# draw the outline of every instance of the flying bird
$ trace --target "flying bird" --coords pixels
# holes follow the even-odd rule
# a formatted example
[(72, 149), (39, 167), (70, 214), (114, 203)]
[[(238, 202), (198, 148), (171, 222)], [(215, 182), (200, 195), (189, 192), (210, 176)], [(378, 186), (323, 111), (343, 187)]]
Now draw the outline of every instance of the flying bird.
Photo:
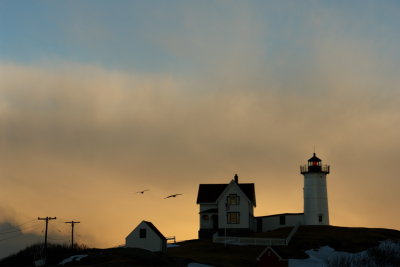
[(146, 190), (144, 190), (136, 192), (137, 193), (145, 194), (144, 193), (144, 192), (149, 191), (147, 188)]
[(179, 195), (183, 195), (181, 194), (174, 194), (170, 195), (164, 198), (165, 199), (174, 197), (174, 198), (178, 196)]

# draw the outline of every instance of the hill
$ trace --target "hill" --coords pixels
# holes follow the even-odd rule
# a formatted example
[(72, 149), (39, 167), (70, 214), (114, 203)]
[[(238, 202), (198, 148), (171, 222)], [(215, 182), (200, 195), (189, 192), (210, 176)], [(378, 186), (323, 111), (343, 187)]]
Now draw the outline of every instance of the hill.
[[(214, 243), (210, 240), (188, 240), (177, 244), (180, 246), (169, 248), (166, 254), (149, 252), (145, 250), (130, 248), (92, 249), (82, 248), (78, 251), (69, 251), (65, 248), (63, 253), (59, 247), (57, 253), (51, 248), (49, 248), (49, 255), (54, 255), (49, 259), (49, 263), (55, 265), (64, 259), (72, 255), (81, 254), (89, 255), (78, 262), (67, 263), (66, 266), (180, 266), (186, 266), (190, 262), (197, 262), (217, 266), (252, 266), (256, 265), (256, 259), (265, 247), (261, 246), (242, 246), (218, 244)], [(400, 231), (387, 229), (338, 227), (332, 226), (301, 226), (288, 246), (274, 247), (284, 258), (308, 258), (304, 251), (325, 246), (329, 246), (338, 251), (359, 252), (378, 245), (380, 241), (387, 240), (391, 240), (400, 241)], [(28, 248), (14, 255), (6, 258), (0, 261), (0, 266), (32, 266), (32, 254)], [(273, 231), (255, 235), (259, 237), (284, 237), (290, 230), (290, 228), (283, 228)]]
[[(290, 242), (289, 246), (284, 246), (274, 247), (275, 250), (279, 252), (281, 256), (288, 259), (291, 258), (303, 259), (309, 256), (304, 252), (307, 250), (317, 248), (324, 246), (329, 246), (338, 251), (355, 252), (359, 252), (378, 245), (380, 241), (387, 240), (393, 240), (400, 241), (400, 231), (388, 229), (372, 228), (358, 228), (327, 226), (301, 226)], [(187, 258), (193, 261), (216, 266), (252, 266), (256, 265), (256, 259), (265, 247), (257, 246), (228, 246), (226, 247), (222, 244), (215, 244), (208, 240), (193, 240), (180, 243), (181, 247), (169, 248), (168, 255)], [(283, 228), (273, 231), (255, 235), (261, 237), (285, 237), (285, 234), (289, 232), (290, 228)]]
[[(171, 266), (187, 266), (188, 263), (186, 259), (172, 257), (162, 253), (155, 253), (150, 251), (137, 248), (112, 248), (108, 249), (80, 248), (71, 250), (68, 246), (52, 244), (49, 244), (48, 249), (48, 266), (59, 266), (58, 264), (64, 260), (75, 255), (86, 255), (79, 261), (64, 263), (64, 266), (96, 266), (98, 267), (107, 266), (111, 267), (116, 266)], [(34, 266), (33, 261), (38, 258), (34, 256), (38, 254), (36, 252), (44, 246), (41, 244), (35, 244), (37, 245), (30, 246), (14, 255), (7, 257), (0, 261), (0, 266)]]

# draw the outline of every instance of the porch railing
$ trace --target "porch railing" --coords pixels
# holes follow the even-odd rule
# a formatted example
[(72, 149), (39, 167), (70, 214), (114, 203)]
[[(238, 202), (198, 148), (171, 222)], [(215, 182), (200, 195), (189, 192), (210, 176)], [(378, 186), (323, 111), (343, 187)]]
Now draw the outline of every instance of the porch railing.
[(213, 242), (216, 243), (236, 244), (239, 245), (251, 245), (270, 246), (282, 246), (286, 245), (286, 239), (278, 238), (256, 238), (246, 237), (218, 236), (214, 235), (213, 238)]
[(297, 225), (293, 227), (293, 228), (287, 237), (288, 238), (265, 238), (249, 237), (245, 237), (223, 236), (219, 236), (217, 232), (213, 235), (213, 242), (216, 243), (221, 243), (239, 245), (248, 245), (271, 246), (287, 246), (295, 233), (296, 233), (299, 227), (299, 225)]

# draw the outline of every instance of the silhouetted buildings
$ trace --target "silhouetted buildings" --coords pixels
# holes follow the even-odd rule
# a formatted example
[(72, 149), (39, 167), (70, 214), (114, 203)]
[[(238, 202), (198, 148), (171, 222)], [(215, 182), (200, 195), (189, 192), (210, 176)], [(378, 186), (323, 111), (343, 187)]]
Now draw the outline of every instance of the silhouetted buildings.
[(300, 167), (300, 171), (304, 176), (304, 213), (287, 213), (255, 217), (253, 209), (256, 205), (255, 187), (254, 183), (240, 183), (237, 174), (229, 184), (200, 184), (196, 203), (200, 205), (199, 217), (200, 221), (199, 238), (209, 238), (215, 233), (222, 235), (234, 235), (243, 236), (253, 232), (264, 232), (276, 229), (281, 227), (301, 225), (329, 225), (329, 213), (328, 206), (326, 176), (329, 172), (329, 166), (323, 165), (321, 160), (315, 154), (308, 160), (308, 164)]

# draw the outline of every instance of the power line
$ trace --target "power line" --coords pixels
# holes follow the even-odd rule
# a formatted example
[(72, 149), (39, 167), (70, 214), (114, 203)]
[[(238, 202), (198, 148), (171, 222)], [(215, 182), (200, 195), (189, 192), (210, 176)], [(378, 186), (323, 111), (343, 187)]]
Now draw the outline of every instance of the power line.
[(16, 229), (3, 232), (0, 232), (0, 236), (1, 235), (12, 233), (16, 233), (21, 232), (24, 230), (29, 230), (36, 229), (38, 225), (39, 224), (34, 224), (36, 225), (32, 225), (22, 228), (18, 228)]
[(74, 225), (78, 223), (81, 223), (79, 222), (71, 221), (69, 222), (64, 222), (67, 224), (71, 224), (71, 249), (73, 249), (74, 243)]
[(61, 217), (57, 217), (58, 221), (55, 221), (55, 223), (59, 224), (63, 224), (63, 221), (69, 220), (67, 218)]
[(65, 236), (64, 238), (52, 238), (48, 237), (48, 240), (57, 241), (62, 241), (60, 240), (65, 241), (66, 240)]
[(22, 223), (18, 225), (13, 225), (6, 228), (0, 229), (0, 231), (8, 231), (8, 229), (13, 229), (29, 223), (34, 221), (37, 219), (32, 219), (32, 220)]
[(15, 238), (25, 235), (22, 233), (18, 234), (20, 235), (15, 236), (7, 237), (9, 238), (0, 239), (0, 243), (2, 241), (4, 241)]
[(45, 234), (45, 261), (47, 260), (47, 238), (48, 228), (48, 224), (49, 220), (54, 220), (57, 218), (55, 217), (48, 217), (42, 218), (38, 217), (38, 220), (45, 220), (46, 223)]
[[(20, 232), (18, 235), (8, 237), (1, 239), (0, 238), (0, 242), (3, 241), (19, 237), (27, 234), (25, 233)], [(37, 229), (43, 226), (40, 225), (37, 225), (36, 227), (31, 229), (32, 230)]]

